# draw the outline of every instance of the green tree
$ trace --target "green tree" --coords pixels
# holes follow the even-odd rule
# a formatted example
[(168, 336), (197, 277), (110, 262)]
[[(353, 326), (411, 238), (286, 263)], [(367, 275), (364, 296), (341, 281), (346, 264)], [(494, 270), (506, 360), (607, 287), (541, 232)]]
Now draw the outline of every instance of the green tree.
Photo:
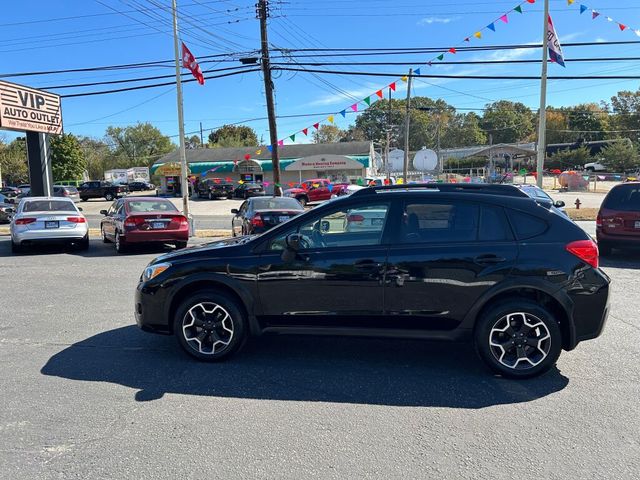
[(313, 133), (313, 137), (314, 143), (318, 144), (331, 143), (335, 143), (340, 142), (343, 137), (345, 137), (346, 132), (334, 125), (327, 124), (319, 127), (319, 129)]
[(8, 184), (14, 184), (25, 183), (29, 181), (29, 177), (27, 160), (26, 141), (24, 137), (19, 137), (8, 144), (0, 141), (0, 165), (2, 176), (2, 181)]
[(53, 176), (54, 181), (73, 180), (77, 180), (81, 179), (87, 165), (80, 142), (73, 134), (64, 134), (56, 136), (52, 136), (50, 140), (51, 163)]
[(248, 126), (240, 125), (225, 125), (220, 128), (211, 132), (208, 137), (209, 144), (214, 147), (243, 147), (258, 146), (258, 139), (254, 130)]
[(527, 140), (533, 136), (535, 132), (534, 121), (534, 116), (532, 112), (528, 107), (521, 103), (502, 100), (487, 105), (481, 122), (483, 130), (488, 134), (493, 135), (493, 144), (506, 143), (515, 143)]
[(367, 139), (363, 131), (358, 128), (354, 125), (350, 125), (347, 130), (344, 130), (342, 135), (339, 141), (343, 142), (366, 141)]
[(561, 150), (551, 155), (551, 156), (545, 163), (545, 168), (550, 169), (558, 169), (562, 170), (571, 169), (584, 166), (584, 164), (594, 161), (594, 159), (591, 155), (591, 151), (585, 146), (574, 149), (568, 149)]
[(480, 117), (476, 114), (472, 112), (467, 114), (458, 114), (451, 116), (445, 126), (441, 141), (442, 148), (451, 148), (478, 145), (482, 145), (486, 143), (487, 139), (486, 135), (482, 130), (480, 126)]
[(106, 141), (112, 153), (112, 168), (128, 168), (136, 166), (150, 166), (160, 157), (172, 151), (176, 148), (168, 136), (163, 135), (160, 130), (149, 123), (139, 123), (134, 126), (122, 127), (108, 127), (106, 131)]
[(561, 109), (566, 113), (568, 121), (569, 137), (569, 141), (577, 141), (581, 140), (588, 141), (594, 141), (607, 139), (610, 135), (606, 131), (610, 129), (610, 120), (608, 112), (596, 103), (587, 103)]
[(602, 162), (610, 171), (621, 172), (626, 172), (635, 169), (640, 166), (640, 160), (636, 149), (630, 139), (624, 139), (613, 143), (602, 149), (601, 153), (602, 157)]
[(624, 135), (636, 142), (640, 141), (640, 90), (635, 92), (627, 91), (621, 91), (615, 96), (611, 98), (611, 107), (614, 113), (611, 119), (613, 126), (618, 130), (625, 130)]
[(185, 147), (188, 149), (196, 149), (202, 147), (200, 139), (201, 138), (197, 135), (193, 135), (190, 137), (185, 137)]
[(563, 109), (558, 109), (548, 108), (546, 115), (546, 145), (563, 143), (567, 143), (575, 141), (567, 131), (569, 128), (569, 122), (567, 114)]
[(107, 143), (102, 140), (89, 137), (79, 137), (79, 143), (86, 161), (86, 169), (89, 179), (95, 180), (104, 178), (104, 171), (117, 167), (117, 160), (114, 156)]

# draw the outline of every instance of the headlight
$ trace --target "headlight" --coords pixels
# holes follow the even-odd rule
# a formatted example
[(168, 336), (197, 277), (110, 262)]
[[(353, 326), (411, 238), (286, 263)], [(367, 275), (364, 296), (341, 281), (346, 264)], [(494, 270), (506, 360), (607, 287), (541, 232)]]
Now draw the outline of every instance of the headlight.
[(169, 263), (159, 263), (146, 267), (143, 273), (143, 281), (147, 281), (152, 279), (163, 272), (168, 269), (172, 265)]

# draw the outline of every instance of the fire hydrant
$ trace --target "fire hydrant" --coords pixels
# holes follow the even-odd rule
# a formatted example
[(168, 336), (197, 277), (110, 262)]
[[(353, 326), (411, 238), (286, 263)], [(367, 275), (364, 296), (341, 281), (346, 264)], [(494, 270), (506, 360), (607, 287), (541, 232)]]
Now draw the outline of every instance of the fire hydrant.
[(575, 202), (576, 209), (580, 209), (581, 203), (580, 199), (578, 197)]

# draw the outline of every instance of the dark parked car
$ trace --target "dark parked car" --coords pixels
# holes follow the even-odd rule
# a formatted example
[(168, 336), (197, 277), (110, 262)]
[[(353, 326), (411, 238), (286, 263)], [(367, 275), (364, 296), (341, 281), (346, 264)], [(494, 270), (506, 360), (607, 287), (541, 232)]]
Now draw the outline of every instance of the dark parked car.
[(12, 187), (8, 186), (6, 187), (2, 187), (0, 190), (0, 194), (1, 194), (8, 198), (14, 198), (21, 194), (22, 193), (20, 189), (16, 187)]
[(612, 188), (603, 201), (596, 220), (596, 232), (599, 249), (602, 255), (609, 255), (613, 248), (640, 247), (640, 182), (631, 182), (618, 185)]
[(11, 219), (16, 208), (13, 198), (9, 198), (0, 192), (0, 223), (10, 223)]
[(232, 196), (234, 198), (241, 198), (246, 199), (251, 197), (260, 196), (264, 196), (265, 194), (264, 188), (261, 184), (253, 183), (243, 183), (234, 189)]
[(542, 189), (536, 185), (528, 184), (524, 184), (520, 185), (515, 185), (519, 188), (529, 196), (538, 202), (542, 204), (548, 208), (554, 207), (563, 214), (568, 216), (565, 209), (565, 202), (560, 200), (559, 201), (555, 201)]
[(79, 192), (77, 188), (73, 186), (61, 186), (57, 185), (53, 187), (53, 197), (62, 197), (71, 199), (75, 202), (79, 202), (80, 200)]
[(129, 188), (125, 185), (118, 185), (103, 181), (89, 181), (81, 184), (78, 188), (79, 195), (82, 201), (86, 201), (92, 198), (103, 198), (109, 201), (113, 200), (127, 194)]
[[(158, 257), (145, 268), (136, 292), (135, 307), (136, 322), (144, 331), (174, 333), (183, 349), (197, 359), (216, 362), (238, 351), (248, 336), (266, 333), (337, 334), (442, 340), (471, 340), (483, 361), (496, 372), (509, 377), (522, 378), (538, 375), (552, 368), (561, 353), (601, 334), (609, 311), (609, 278), (599, 269), (597, 245), (580, 227), (556, 212), (540, 205), (510, 185), (398, 185), (367, 188), (317, 207), (263, 234), (223, 240), (197, 248)], [(382, 222), (372, 223), (368, 229), (348, 230), (350, 214), (367, 209), (386, 212)]]
[(270, 229), (279, 224), (287, 221), (304, 211), (304, 207), (296, 200), (292, 198), (278, 197), (254, 197), (243, 202), (239, 209), (232, 209), (231, 213), (235, 214), (232, 220), (232, 232), (233, 236), (241, 235), (260, 234)]
[(118, 253), (124, 253), (131, 245), (150, 244), (172, 244), (179, 249), (187, 247), (189, 235), (189, 226), (187, 220), (170, 200), (154, 197), (132, 197), (116, 200), (109, 209), (99, 212), (105, 216), (101, 222), (101, 234), (104, 243), (113, 242)]
[(231, 183), (221, 179), (207, 179), (197, 183), (196, 192), (199, 198), (207, 198), (211, 200), (215, 198), (231, 198), (234, 190), (234, 185)]
[(155, 185), (152, 184), (147, 182), (141, 181), (137, 181), (135, 182), (131, 182), (127, 184), (128, 188), (130, 192), (139, 191), (149, 191), (154, 190), (156, 189)]

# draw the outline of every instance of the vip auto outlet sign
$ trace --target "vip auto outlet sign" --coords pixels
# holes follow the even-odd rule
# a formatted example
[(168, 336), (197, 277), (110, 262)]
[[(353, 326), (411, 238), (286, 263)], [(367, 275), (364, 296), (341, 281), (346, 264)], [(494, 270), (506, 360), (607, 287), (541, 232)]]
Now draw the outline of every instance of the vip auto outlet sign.
[(63, 130), (60, 97), (54, 94), (11, 83), (0, 81), (0, 127), (5, 129), (38, 132), (53, 134), (61, 134)]

